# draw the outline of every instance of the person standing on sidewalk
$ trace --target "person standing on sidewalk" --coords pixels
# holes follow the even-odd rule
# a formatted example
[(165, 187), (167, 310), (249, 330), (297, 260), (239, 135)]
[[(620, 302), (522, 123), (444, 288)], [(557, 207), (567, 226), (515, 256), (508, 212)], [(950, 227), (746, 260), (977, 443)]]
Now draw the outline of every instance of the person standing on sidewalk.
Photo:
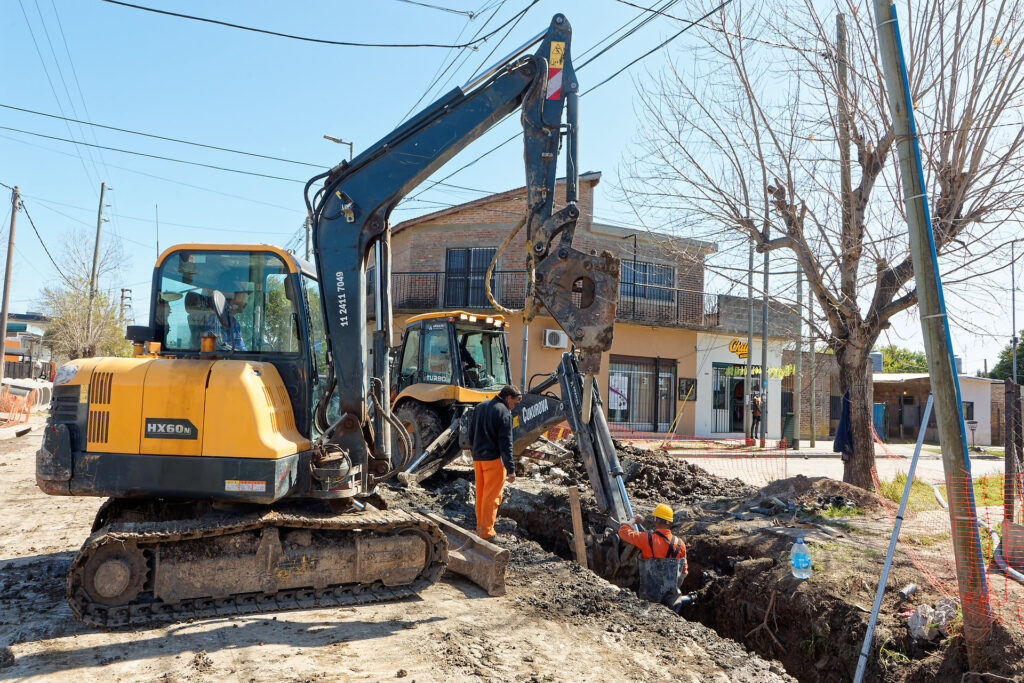
[(515, 481), (513, 454), (512, 411), (521, 399), (521, 392), (514, 386), (506, 385), (499, 391), (498, 395), (475, 408), (473, 419), (472, 453), (475, 474), (477, 535), (486, 540), (495, 537), (494, 526), (502, 497), (504, 485)]
[(759, 428), (761, 422), (762, 410), (761, 398), (759, 393), (754, 393), (751, 399), (751, 414), (752, 418), (751, 425), (751, 432), (750, 437), (757, 437)]

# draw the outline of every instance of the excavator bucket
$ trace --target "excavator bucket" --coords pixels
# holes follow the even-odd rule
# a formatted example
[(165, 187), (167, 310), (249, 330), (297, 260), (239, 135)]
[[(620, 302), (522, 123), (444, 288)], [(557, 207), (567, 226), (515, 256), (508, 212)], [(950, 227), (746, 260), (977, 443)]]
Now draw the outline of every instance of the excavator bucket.
[(467, 578), (482, 588), (491, 596), (500, 596), (505, 594), (505, 575), (510, 555), (509, 551), (489, 542), (449, 521), (437, 515), (421, 510), (420, 513), (435, 523), (447, 537), (448, 545), (448, 569)]

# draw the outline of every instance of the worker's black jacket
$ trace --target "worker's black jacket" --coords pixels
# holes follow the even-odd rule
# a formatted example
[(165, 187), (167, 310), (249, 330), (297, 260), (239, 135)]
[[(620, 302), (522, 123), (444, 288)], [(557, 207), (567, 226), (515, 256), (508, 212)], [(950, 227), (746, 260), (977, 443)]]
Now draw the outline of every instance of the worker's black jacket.
[(472, 456), (475, 461), (490, 461), (500, 458), (507, 472), (514, 473), (513, 450), (512, 417), (507, 406), (497, 396), (478, 405), (474, 410), (473, 421)]

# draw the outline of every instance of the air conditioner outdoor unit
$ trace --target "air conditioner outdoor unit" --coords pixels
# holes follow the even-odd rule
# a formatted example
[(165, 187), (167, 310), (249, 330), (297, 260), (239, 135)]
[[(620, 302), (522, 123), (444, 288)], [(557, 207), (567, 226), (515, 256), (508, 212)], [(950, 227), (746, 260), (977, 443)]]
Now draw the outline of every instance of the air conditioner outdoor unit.
[(543, 332), (543, 340), (542, 345), (547, 348), (563, 349), (568, 348), (569, 342), (568, 336), (564, 331), (555, 329), (545, 329)]

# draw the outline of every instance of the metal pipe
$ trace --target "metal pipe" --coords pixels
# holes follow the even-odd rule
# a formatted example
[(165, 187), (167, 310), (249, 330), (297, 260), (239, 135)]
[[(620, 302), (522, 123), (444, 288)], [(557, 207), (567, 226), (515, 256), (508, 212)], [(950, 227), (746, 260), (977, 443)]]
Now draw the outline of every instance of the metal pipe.
[(910, 464), (906, 483), (897, 514), (891, 539), (876, 593), (875, 599), (855, 674), (854, 683), (861, 683), (865, 672), (873, 635), (893, 558), (905, 511), (909, 498), (917, 463), (923, 444), (925, 433), (933, 404), (933, 396), (929, 394), (914, 453)]
[(566, 97), (567, 142), (566, 169), (566, 204), (575, 204), (578, 197), (578, 176), (579, 172), (578, 157), (578, 136), (579, 132), (578, 117), (578, 94), (574, 88), (568, 91)]
[(509, 63), (543, 40), (547, 35), (550, 30), (546, 28), (535, 36), (524, 43), (514, 50), (508, 55), (497, 62), (476, 76), (472, 77), (467, 83), (460, 87), (464, 94), (480, 84)]

